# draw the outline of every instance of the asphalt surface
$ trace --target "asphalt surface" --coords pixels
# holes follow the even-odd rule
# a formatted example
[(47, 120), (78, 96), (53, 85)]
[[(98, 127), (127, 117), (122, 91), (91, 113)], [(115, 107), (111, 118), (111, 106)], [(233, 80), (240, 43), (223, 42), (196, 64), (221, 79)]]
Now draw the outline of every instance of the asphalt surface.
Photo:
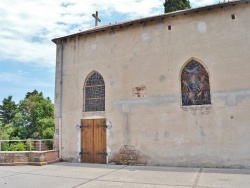
[(163, 167), (141, 166), (104, 165), (94, 164), (72, 163), (67, 163), (59, 163), (43, 166), (0, 166), (0, 188), (79, 188), (104, 188), (106, 187), (111, 188), (115, 187), (124, 188), (250, 188), (250, 169), (236, 169), (202, 168)]

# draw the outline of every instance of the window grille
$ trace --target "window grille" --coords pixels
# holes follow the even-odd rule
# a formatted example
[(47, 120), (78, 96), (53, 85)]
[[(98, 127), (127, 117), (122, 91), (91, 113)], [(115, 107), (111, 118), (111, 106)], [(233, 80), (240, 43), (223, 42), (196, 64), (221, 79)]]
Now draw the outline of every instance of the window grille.
[(88, 78), (88, 79), (85, 86), (85, 111), (105, 111), (105, 84), (103, 78), (99, 73), (95, 72)]

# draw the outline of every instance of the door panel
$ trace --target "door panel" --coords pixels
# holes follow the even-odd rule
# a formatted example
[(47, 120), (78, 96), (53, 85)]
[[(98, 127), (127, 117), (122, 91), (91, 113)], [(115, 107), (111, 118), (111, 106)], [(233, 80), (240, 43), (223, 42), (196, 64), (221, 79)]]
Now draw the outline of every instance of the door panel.
[(95, 163), (104, 164), (106, 163), (106, 120), (104, 119), (96, 119), (94, 122), (94, 155), (94, 159)]
[(105, 164), (106, 162), (106, 119), (87, 119), (81, 121), (82, 128), (81, 133), (81, 162), (88, 163), (96, 163)]
[(93, 124), (93, 120), (82, 120), (81, 126), (82, 124), (81, 135), (81, 162), (92, 163), (93, 163), (93, 156), (94, 152), (93, 143), (94, 142), (93, 133), (94, 128)]

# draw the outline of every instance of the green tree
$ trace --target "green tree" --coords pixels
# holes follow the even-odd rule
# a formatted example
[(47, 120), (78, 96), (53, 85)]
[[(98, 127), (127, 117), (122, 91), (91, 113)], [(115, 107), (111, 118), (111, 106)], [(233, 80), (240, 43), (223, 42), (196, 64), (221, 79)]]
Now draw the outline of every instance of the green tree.
[[(15, 117), (15, 124), (19, 126), (19, 134), (21, 130), (22, 134), (21, 137), (24, 138), (33, 138), (34, 136), (34, 132), (38, 132), (39, 134), (38, 138), (44, 138), (43, 133), (47, 128), (54, 128), (53, 117), (54, 112), (54, 108), (52, 103), (49, 98), (44, 98), (42, 92), (39, 93), (39, 92), (35, 90), (32, 92), (28, 92), (24, 100), (20, 101), (18, 108), (18, 113)], [(53, 134), (52, 136), (49, 138), (53, 138)]]
[(180, 10), (191, 8), (189, 0), (165, 0), (164, 6), (165, 8), (165, 13), (171, 12), (175, 11)]
[[(10, 138), (11, 133), (12, 133), (14, 128), (13, 128), (12, 124), (7, 124), (6, 126), (0, 126), (0, 140), (9, 140)], [(1, 122), (0, 124), (1, 125)]]
[[(8, 124), (4, 126), (1, 126), (1, 122), (0, 125), (0, 140), (8, 140), (10, 139), (10, 135), (11, 135), (13, 131), (13, 127), (12, 124)], [(2, 142), (1, 145), (1, 151), (8, 151), (9, 145), (9, 143), (7, 142)]]
[(19, 111), (20, 110), (19, 108), (21, 107), (18, 107), (19, 110), (17, 110), (17, 112), (14, 117), (13, 120), (12, 124), (14, 129), (10, 136), (11, 136), (12, 140), (13, 139), (16, 137), (22, 139), (23, 139), (27, 138), (28, 132), (27, 127), (25, 126), (28, 122), (27, 123), (28, 119), (28, 116), (24, 115)]
[[(32, 91), (33, 92), (28, 92), (23, 100), (16, 104), (12, 100), (12, 95), (2, 101), (3, 105), (0, 105), (0, 140), (10, 140), (8, 139), (17, 140), (31, 138), (48, 139), (52, 139), (54, 134), (54, 123), (53, 119), (54, 111), (54, 107), (50, 99), (43, 97), (43, 93), (36, 90)], [(25, 150), (29, 150), (30, 146), (29, 142), (25, 143), (20, 142), (16, 142), (12, 143), (4, 142), (2, 145), (2, 151), (12, 150), (13, 151)], [(51, 149), (53, 146), (53, 142), (47, 141), (46, 143)], [(33, 133), (38, 132), (38, 135)]]
[(12, 102), (12, 96), (8, 96), (8, 97), (3, 99), (2, 104), (1, 106), (0, 104), (0, 121), (1, 121), (3, 126), (7, 125), (7, 124), (11, 123), (14, 117), (16, 112), (17, 106), (13, 100)]

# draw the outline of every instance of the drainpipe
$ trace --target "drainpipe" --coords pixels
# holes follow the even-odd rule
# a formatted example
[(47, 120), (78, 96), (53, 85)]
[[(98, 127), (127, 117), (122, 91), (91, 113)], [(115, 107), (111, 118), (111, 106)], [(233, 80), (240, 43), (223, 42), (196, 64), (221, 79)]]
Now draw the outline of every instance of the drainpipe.
[(60, 94), (59, 111), (59, 157), (61, 160), (62, 154), (62, 150), (61, 152), (62, 146), (62, 134), (61, 136), (62, 132), (62, 92), (63, 84), (62, 86), (63, 82), (63, 43), (61, 42), (60, 59)]

